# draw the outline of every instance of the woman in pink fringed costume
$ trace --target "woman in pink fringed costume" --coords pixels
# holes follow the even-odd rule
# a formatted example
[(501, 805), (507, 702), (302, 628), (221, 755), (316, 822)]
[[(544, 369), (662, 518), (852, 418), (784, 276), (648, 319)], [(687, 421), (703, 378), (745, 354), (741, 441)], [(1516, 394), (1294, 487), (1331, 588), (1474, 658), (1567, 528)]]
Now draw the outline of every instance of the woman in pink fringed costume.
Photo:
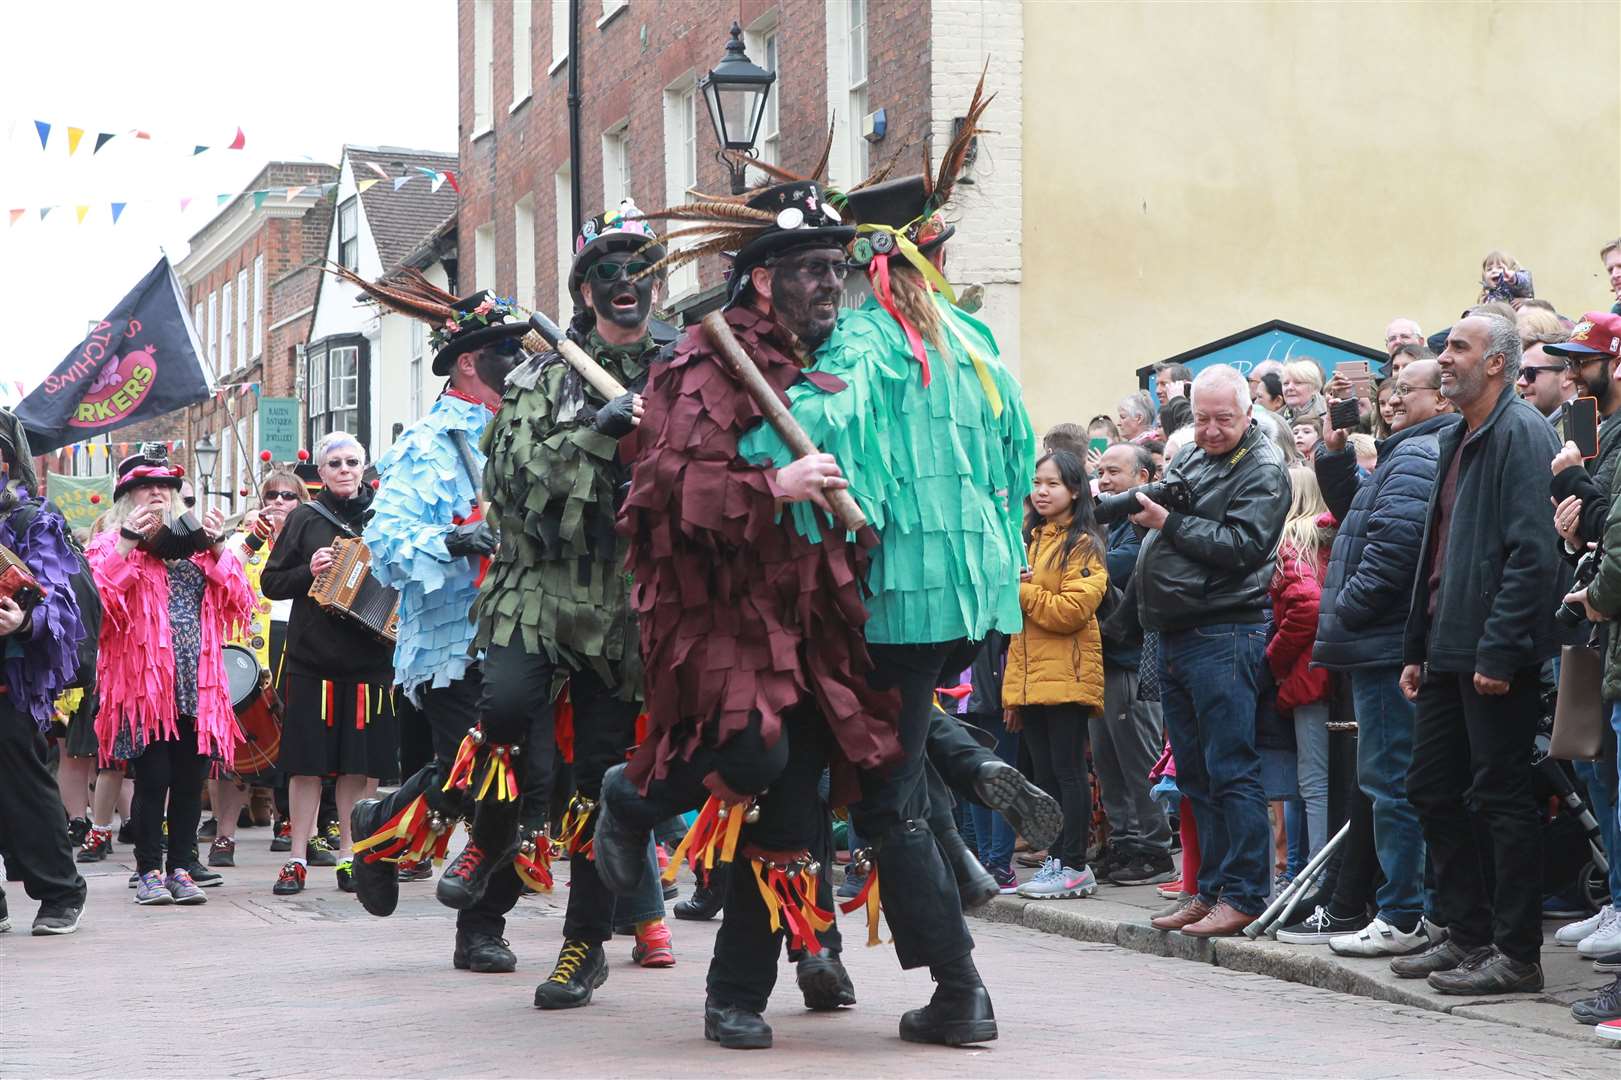
[[(184, 470), (170, 464), (163, 444), (144, 444), (142, 452), (121, 461), (108, 528), (92, 541), (88, 554), (104, 607), (97, 672), (102, 697), (95, 725), (102, 762), (114, 759), (135, 762), (134, 821), (138, 904), (200, 904), (206, 900), (186, 869), (194, 857), (202, 788), (213, 760), (230, 767), (239, 736), (222, 662), (222, 644), (250, 616), (254, 601), (239, 560), (223, 548), (219, 513), (210, 510), (199, 530), (177, 497)], [(164, 820), (168, 821), (167, 876), (162, 872)]]

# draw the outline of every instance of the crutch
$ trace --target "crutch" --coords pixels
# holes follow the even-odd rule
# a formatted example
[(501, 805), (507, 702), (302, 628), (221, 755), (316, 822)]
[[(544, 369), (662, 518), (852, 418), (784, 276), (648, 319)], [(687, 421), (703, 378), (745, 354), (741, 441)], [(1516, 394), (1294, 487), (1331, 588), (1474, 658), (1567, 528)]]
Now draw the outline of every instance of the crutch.
[(1287, 921), (1294, 911), (1300, 899), (1304, 897), (1326, 870), (1328, 860), (1348, 833), (1350, 825), (1348, 820), (1341, 828), (1306, 865), (1301, 872), (1243, 932), (1247, 936), (1253, 939), (1275, 926), (1288, 925)]

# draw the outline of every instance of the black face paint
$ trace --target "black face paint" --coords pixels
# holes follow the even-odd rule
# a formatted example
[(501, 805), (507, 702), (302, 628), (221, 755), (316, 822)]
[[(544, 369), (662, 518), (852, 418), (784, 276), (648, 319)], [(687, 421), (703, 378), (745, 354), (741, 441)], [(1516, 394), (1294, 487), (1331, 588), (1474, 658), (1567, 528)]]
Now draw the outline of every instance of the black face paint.
[(629, 252), (618, 252), (605, 255), (592, 264), (591, 270), (586, 276), (585, 289), (595, 316), (625, 330), (644, 329), (650, 316), (656, 276), (650, 273), (634, 282), (627, 281), (624, 272), (608, 282), (601, 281), (602, 268), (609, 266), (621, 266), (630, 261), (646, 262)]
[(515, 365), (521, 350), (517, 340), (506, 340), (479, 350), (474, 355), (475, 373), (481, 382), (498, 394), (503, 393), (507, 376)]
[(814, 273), (805, 267), (826, 267), (843, 261), (843, 251), (838, 248), (815, 248), (789, 256), (772, 268), (771, 301), (776, 320), (811, 349), (818, 347), (830, 336), (838, 317), (838, 304), (842, 291), (842, 279), (833, 272)]

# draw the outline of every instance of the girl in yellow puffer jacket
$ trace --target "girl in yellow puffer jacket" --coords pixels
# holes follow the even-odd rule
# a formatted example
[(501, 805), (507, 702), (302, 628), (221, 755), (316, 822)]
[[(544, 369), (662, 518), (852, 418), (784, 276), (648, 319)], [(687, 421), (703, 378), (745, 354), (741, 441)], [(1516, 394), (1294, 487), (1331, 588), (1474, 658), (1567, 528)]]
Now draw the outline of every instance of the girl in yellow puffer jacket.
[(1011, 639), (1002, 693), (1009, 731), (1022, 730), (1034, 764), (1035, 781), (1063, 804), (1064, 828), (1042, 868), (1017, 893), (1030, 898), (1084, 897), (1096, 891), (1096, 879), (1087, 864), (1091, 802), (1086, 760), (1089, 715), (1104, 704), (1104, 679), (1100, 632), (1096, 615), (1107, 593), (1106, 543), (1095, 521), (1087, 478), (1079, 457), (1067, 451), (1054, 451), (1038, 461), (1026, 520), (1027, 566), (1021, 573), (1020, 599), (1024, 617), (1024, 629)]

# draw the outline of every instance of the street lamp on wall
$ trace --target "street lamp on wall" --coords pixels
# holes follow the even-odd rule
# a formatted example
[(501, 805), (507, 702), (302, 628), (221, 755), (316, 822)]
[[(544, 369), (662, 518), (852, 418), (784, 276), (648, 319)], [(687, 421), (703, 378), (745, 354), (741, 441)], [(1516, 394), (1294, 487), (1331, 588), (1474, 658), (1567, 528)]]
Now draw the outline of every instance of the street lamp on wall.
[(194, 454), (199, 476), (202, 482), (204, 497), (216, 496), (229, 502), (234, 506), (235, 496), (233, 492), (212, 488), (212, 480), (220, 451), (211, 434), (205, 434), (194, 444)]
[(722, 61), (707, 73), (698, 83), (721, 149), (717, 155), (730, 174), (733, 195), (746, 190), (746, 173), (776, 74), (752, 63), (746, 54), (740, 23), (733, 21)]

